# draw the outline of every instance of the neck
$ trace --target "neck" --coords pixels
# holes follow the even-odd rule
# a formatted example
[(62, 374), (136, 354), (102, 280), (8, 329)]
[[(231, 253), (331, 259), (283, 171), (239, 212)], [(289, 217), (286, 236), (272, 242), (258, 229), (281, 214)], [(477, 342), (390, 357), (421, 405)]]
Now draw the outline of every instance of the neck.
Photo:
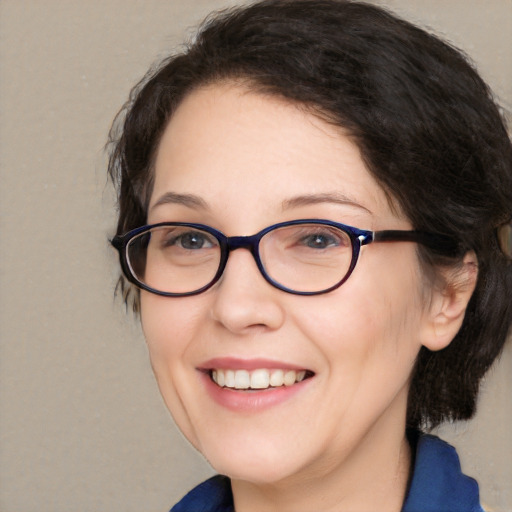
[(236, 512), (260, 512), (260, 510), (286, 512), (310, 512), (317, 509), (326, 512), (348, 511), (353, 512), (367, 512), (372, 509), (381, 512), (397, 512), (401, 510), (407, 488), (411, 462), (410, 448), (405, 433), (405, 417), (401, 422), (388, 425), (376, 424), (365, 433), (357, 447), (340, 462), (335, 460), (312, 461), (298, 473), (277, 482), (262, 484), (233, 480), (232, 487)]

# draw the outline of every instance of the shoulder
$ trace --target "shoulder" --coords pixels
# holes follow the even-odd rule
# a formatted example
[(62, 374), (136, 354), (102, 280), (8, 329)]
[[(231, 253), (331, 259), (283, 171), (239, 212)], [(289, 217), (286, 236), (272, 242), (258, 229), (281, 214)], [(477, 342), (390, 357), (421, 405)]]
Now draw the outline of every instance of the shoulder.
[(170, 512), (234, 512), (232, 495), (230, 481), (226, 476), (217, 475), (196, 486), (173, 507)]
[(443, 441), (435, 436), (416, 433), (416, 447), (413, 471), (409, 488), (402, 512), (483, 512), (479, 499), (478, 485), (476, 481), (462, 473), (459, 458), (454, 447)]

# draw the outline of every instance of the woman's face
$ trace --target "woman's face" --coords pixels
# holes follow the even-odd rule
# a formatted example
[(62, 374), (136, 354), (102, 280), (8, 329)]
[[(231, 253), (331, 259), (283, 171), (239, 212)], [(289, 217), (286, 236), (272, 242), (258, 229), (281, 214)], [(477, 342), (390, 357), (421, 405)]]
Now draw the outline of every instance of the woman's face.
[[(141, 291), (142, 322), (155, 375), (165, 401), (182, 432), (219, 472), (238, 479), (264, 484), (311, 474), (322, 475), (376, 454), (368, 445), (403, 435), (409, 378), (419, 349), (427, 314), (423, 305), (425, 292), (413, 243), (382, 243), (365, 246), (352, 276), (339, 289), (323, 295), (297, 296), (275, 289), (262, 278), (249, 251), (242, 249), (232, 252), (221, 280), (202, 295), (171, 299)], [(366, 169), (357, 147), (338, 129), (286, 101), (255, 93), (231, 84), (204, 87), (190, 94), (176, 111), (161, 140), (155, 164), (155, 181), (147, 222), (184, 221), (207, 224), (230, 236), (251, 235), (274, 223), (303, 218), (328, 219), (369, 230), (412, 228), (407, 219), (394, 213), (384, 193)], [(310, 376), (301, 382), (264, 389), (235, 390), (217, 385), (211, 378), (212, 370), (260, 376), (271, 375), (279, 381), (280, 370)]]

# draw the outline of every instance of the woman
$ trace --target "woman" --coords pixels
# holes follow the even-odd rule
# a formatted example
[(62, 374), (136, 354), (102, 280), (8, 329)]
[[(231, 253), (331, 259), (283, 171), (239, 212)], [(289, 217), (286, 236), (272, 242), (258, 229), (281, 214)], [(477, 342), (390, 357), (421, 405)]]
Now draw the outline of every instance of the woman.
[(503, 347), (512, 316), (509, 294), (512, 278), (506, 226), (512, 216), (512, 150), (504, 124), (485, 84), (458, 52), (436, 38), (374, 6), (340, 0), (274, 0), (226, 12), (208, 19), (194, 43), (182, 54), (168, 58), (140, 84), (112, 130), (110, 172), (119, 190), (119, 224), (113, 243), (119, 251), (124, 277), (119, 283), (124, 296), (140, 314), (154, 371), (164, 400), (182, 432), (221, 475), (195, 488), (172, 511), (446, 511), (480, 511), (477, 483), (462, 474), (454, 449), (421, 431), (447, 420), (467, 419), (473, 415), (479, 382)]

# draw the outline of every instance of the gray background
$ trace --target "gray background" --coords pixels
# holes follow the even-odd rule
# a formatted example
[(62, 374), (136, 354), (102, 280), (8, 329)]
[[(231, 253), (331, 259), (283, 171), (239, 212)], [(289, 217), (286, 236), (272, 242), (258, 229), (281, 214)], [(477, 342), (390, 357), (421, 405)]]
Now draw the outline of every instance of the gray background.
[[(188, 447), (175, 428), (156, 390), (138, 323), (112, 297), (117, 273), (116, 258), (106, 241), (114, 226), (112, 192), (106, 183), (104, 145), (111, 120), (125, 100), (132, 85), (144, 74), (148, 66), (193, 33), (192, 29), (209, 10), (230, 4), (223, 0), (0, 0), (0, 218), (0, 508), (1, 512), (120, 511), (165, 511), (187, 489), (211, 473), (205, 462)], [(512, 0), (391, 0), (382, 1), (410, 20), (426, 25), (468, 51), (496, 92), (498, 100), (509, 110), (512, 103)], [(459, 447), (465, 471), (479, 477), (484, 499), (496, 511), (512, 511), (512, 350), (509, 343), (503, 358), (485, 382), (477, 419), (468, 424), (444, 427), (442, 433)]]

